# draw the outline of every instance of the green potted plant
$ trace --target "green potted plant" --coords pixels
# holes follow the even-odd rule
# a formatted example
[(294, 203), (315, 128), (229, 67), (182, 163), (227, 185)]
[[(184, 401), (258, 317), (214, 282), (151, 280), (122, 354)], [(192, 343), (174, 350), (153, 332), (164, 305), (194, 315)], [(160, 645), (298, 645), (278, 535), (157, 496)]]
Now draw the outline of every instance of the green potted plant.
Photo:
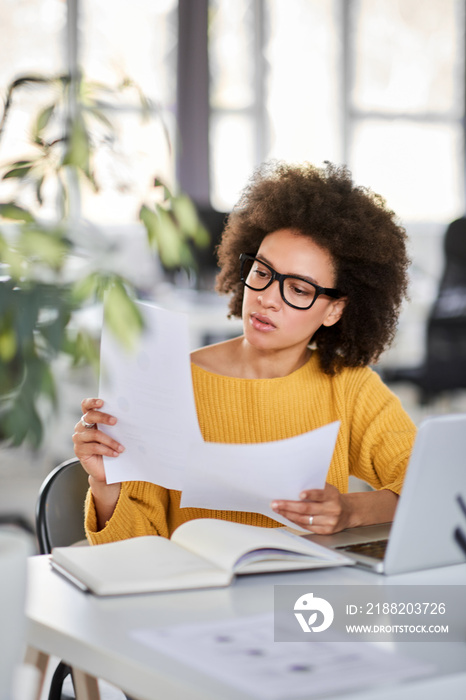
[[(134, 302), (136, 294), (132, 284), (108, 264), (103, 269), (102, 262), (111, 243), (102, 236), (97, 247), (95, 238), (83, 235), (83, 224), (76, 206), (83, 181), (96, 190), (100, 187), (95, 174), (95, 158), (103, 138), (118, 138), (104, 107), (117, 98), (121, 90), (138, 89), (127, 79), (116, 89), (86, 82), (81, 75), (56, 77), (26, 76), (15, 80), (8, 88), (3, 115), (0, 124), (0, 144), (7, 120), (12, 117), (16, 92), (32, 86), (54, 93), (52, 100), (39, 109), (33, 120), (30, 139), (33, 154), (0, 165), (2, 179), (14, 185), (14, 193), (0, 204), (0, 440), (14, 446), (25, 442), (37, 447), (43, 439), (41, 408), (45, 401), (56, 406), (57, 394), (52, 362), (64, 352), (75, 363), (98, 363), (98, 342), (89, 332), (76, 328), (73, 319), (77, 311), (106, 297), (106, 320), (121, 342), (131, 345), (142, 328), (142, 319)], [(155, 178), (154, 185), (158, 195), (153, 203), (141, 202), (139, 216), (146, 229), (149, 245), (166, 269), (195, 268), (193, 247), (208, 244), (208, 234), (198, 219), (194, 205), (184, 193), (172, 193), (164, 183)], [(53, 220), (41, 218), (45, 194), (52, 186), (57, 212)], [(143, 116), (147, 116), (149, 104), (139, 92)]]

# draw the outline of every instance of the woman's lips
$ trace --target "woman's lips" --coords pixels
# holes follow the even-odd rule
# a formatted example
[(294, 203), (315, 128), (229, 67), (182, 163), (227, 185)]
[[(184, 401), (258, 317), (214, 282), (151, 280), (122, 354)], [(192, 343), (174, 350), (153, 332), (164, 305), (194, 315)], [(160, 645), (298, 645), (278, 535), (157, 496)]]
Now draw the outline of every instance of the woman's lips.
[(257, 330), (264, 332), (269, 332), (275, 330), (275, 326), (268, 317), (264, 316), (260, 314), (253, 313), (250, 317), (251, 325)]

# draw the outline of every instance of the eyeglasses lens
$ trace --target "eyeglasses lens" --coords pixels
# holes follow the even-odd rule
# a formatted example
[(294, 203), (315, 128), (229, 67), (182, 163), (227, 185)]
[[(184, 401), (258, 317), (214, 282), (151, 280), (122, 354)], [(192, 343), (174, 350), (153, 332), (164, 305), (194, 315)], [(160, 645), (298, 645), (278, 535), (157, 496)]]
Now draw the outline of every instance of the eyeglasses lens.
[[(297, 308), (308, 308), (313, 302), (316, 292), (315, 288), (309, 283), (299, 278), (291, 277), (286, 277), (283, 281), (282, 293), (286, 301)], [(242, 267), (242, 280), (249, 288), (258, 291), (265, 289), (270, 283), (273, 276), (273, 272), (271, 268), (260, 261), (256, 259), (244, 259)]]

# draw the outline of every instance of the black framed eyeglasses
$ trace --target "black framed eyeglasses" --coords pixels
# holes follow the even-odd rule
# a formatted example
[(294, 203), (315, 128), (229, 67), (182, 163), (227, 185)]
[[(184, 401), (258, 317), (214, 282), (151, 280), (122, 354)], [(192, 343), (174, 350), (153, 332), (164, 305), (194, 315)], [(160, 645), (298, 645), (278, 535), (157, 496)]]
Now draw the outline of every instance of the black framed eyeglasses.
[(279, 273), (266, 263), (252, 255), (243, 253), (240, 255), (241, 269), (241, 281), (249, 288), (255, 291), (262, 291), (266, 289), (276, 280), (279, 284), (280, 293), (284, 302), (293, 308), (304, 310), (310, 309), (320, 294), (338, 299), (344, 295), (339, 290), (332, 288), (325, 288), (313, 283), (306, 279), (301, 277)]

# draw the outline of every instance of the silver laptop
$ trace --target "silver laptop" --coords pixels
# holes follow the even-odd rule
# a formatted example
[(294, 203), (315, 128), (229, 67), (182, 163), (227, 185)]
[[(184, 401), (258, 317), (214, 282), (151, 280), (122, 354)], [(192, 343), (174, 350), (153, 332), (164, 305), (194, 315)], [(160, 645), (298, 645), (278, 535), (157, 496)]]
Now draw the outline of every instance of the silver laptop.
[(421, 424), (416, 438), (393, 523), (389, 524), (349, 529), (337, 534), (325, 536), (311, 535), (306, 537), (320, 544), (340, 551), (355, 560), (357, 565), (385, 574), (398, 574), (466, 562), (466, 557), (455, 537), (455, 531), (465, 523), (461, 506), (466, 500), (466, 414), (455, 414), (429, 418)]

